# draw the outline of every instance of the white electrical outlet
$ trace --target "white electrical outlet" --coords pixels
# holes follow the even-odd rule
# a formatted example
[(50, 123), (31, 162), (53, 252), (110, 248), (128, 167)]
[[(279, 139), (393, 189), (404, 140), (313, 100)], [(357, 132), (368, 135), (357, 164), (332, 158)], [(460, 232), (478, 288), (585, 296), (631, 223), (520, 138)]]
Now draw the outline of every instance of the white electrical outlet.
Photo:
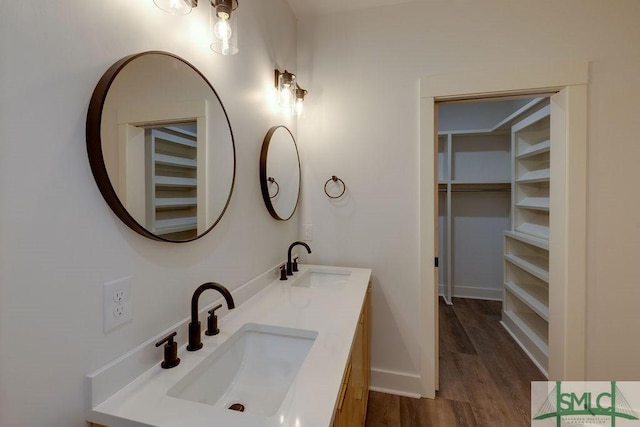
[(125, 313), (125, 308), (124, 304), (118, 304), (114, 307), (113, 314), (115, 318), (121, 318)]
[(124, 301), (125, 299), (126, 294), (125, 290), (121, 289), (114, 292), (113, 297), (113, 301), (117, 303), (120, 303)]
[(127, 277), (104, 283), (103, 292), (103, 329), (105, 333), (132, 319), (132, 308), (130, 299), (131, 291), (131, 275)]
[(303, 239), (301, 240), (308, 241), (312, 241), (313, 237), (313, 233), (312, 224), (304, 224), (303, 227)]

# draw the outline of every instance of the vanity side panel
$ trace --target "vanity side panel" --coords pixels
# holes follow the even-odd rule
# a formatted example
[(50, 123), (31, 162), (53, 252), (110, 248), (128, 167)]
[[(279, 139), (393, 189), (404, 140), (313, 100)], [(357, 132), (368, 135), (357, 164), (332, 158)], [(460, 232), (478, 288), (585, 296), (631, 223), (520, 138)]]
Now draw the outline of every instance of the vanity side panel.
[(333, 427), (349, 427), (364, 426), (366, 416), (370, 378), (370, 324), (371, 284), (369, 284), (361, 311), (356, 332), (352, 346), (349, 361), (346, 368), (336, 411), (334, 415)]

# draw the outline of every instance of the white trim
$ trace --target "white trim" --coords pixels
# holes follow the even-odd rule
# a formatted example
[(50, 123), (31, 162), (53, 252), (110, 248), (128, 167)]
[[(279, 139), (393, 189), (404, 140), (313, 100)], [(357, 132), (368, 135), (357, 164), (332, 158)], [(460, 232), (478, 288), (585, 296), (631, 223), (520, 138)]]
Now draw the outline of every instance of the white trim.
[[(550, 276), (549, 299), (549, 378), (553, 380), (568, 380), (579, 381), (585, 379), (586, 325), (586, 209), (587, 163), (586, 145), (587, 115), (587, 85), (574, 85), (566, 88), (551, 98), (551, 139), (564, 141), (564, 145), (551, 144), (552, 165), (562, 163), (566, 173), (562, 174), (559, 169), (552, 168), (550, 198), (554, 213), (550, 217), (550, 227), (553, 231), (553, 238), (550, 242), (549, 272)], [(555, 116), (565, 115), (563, 120), (555, 120)], [(564, 287), (552, 286), (561, 282)]]
[(415, 374), (411, 374), (391, 371), (380, 369), (371, 368), (371, 384), (369, 390), (402, 396), (417, 398), (421, 398), (420, 387), (420, 376)]
[[(559, 91), (569, 87), (567, 121), (571, 127), (567, 129), (568, 149), (571, 154), (566, 167), (567, 176), (564, 221), (567, 221), (566, 238), (557, 257), (559, 268), (567, 274), (565, 289), (556, 290), (572, 297), (562, 300), (561, 315), (564, 332), (557, 337), (553, 334), (550, 338), (551, 346), (557, 346), (557, 340), (562, 339), (563, 354), (550, 353), (550, 366), (561, 366), (549, 369), (551, 380), (569, 379), (576, 380), (584, 379), (585, 373), (584, 353), (585, 347), (585, 270), (586, 212), (584, 203), (586, 199), (586, 146), (588, 61), (572, 61), (552, 64), (529, 64), (513, 65), (499, 64), (491, 69), (427, 76), (423, 77), (420, 82), (420, 222), (420, 351), (420, 373), (421, 393), (423, 397), (435, 397), (438, 375), (437, 269), (432, 266), (436, 244), (434, 210), (438, 208), (434, 193), (437, 183), (434, 153), (438, 145), (435, 102), (456, 99), (486, 98), (504, 95), (529, 94), (552, 90)], [(549, 320), (553, 321), (554, 311), (552, 306)], [(571, 336), (567, 333), (571, 324)]]
[[(502, 301), (503, 292), (502, 288), (498, 289), (484, 288), (468, 286), (460, 286), (454, 285), (452, 297), (457, 298), (479, 299), (484, 300)], [(445, 286), (444, 284), (439, 284), (439, 295), (444, 297)]]
[(185, 120), (192, 120), (198, 117), (205, 117), (207, 113), (207, 100), (197, 100), (193, 101), (185, 101), (169, 103), (155, 104), (151, 107), (149, 104), (142, 107), (134, 105), (126, 105), (118, 107), (117, 116), (118, 124), (141, 125), (148, 125), (156, 123), (163, 124)]
[(447, 99), (484, 97), (504, 95), (516, 93), (532, 93), (556, 88), (560, 89), (566, 86), (588, 83), (588, 61), (579, 60), (559, 63), (515, 65), (503, 65), (497, 68), (426, 76), (421, 79), (421, 98), (436, 98), (440, 101)]
[(420, 165), (420, 227), (420, 290), (420, 333), (419, 337), (420, 359), (420, 392), (423, 397), (435, 398), (435, 392), (438, 387), (438, 329), (437, 288), (438, 272), (434, 265), (434, 261), (436, 254), (437, 236), (435, 232), (438, 219), (437, 204), (437, 171), (433, 166), (437, 158), (438, 138), (436, 131), (436, 115), (434, 98), (422, 98), (420, 104), (420, 145), (419, 149)]

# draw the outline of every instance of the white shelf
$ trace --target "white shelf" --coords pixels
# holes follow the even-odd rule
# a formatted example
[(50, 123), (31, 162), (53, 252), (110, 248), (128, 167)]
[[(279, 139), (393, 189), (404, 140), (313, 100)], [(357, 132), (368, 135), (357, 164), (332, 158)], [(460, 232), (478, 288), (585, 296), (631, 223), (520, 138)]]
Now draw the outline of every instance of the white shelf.
[(524, 222), (519, 225), (515, 227), (515, 231), (533, 236), (534, 237), (547, 240), (549, 239), (549, 227), (544, 225), (537, 224)]
[(197, 187), (197, 179), (195, 178), (169, 177), (171, 176), (155, 176), (155, 186), (180, 187)]
[(155, 154), (154, 161), (155, 159), (156, 164), (172, 166), (177, 166), (185, 168), (195, 169), (197, 167), (197, 163), (195, 159), (191, 159), (182, 157), (168, 155), (162, 154)]
[(505, 260), (520, 268), (521, 268), (539, 279), (547, 283), (549, 282), (548, 260), (541, 256), (521, 256), (513, 254), (505, 254)]
[(165, 126), (165, 129), (172, 131), (176, 133), (184, 135), (188, 137), (190, 137), (190, 139), (196, 140), (197, 138), (197, 131), (195, 132), (186, 129), (185, 127), (181, 126)]
[(535, 112), (512, 127), (512, 133), (522, 132), (528, 130), (526, 129), (535, 124), (546, 117), (550, 116), (550, 105), (546, 105), (546, 106)]
[[(152, 136), (161, 140), (167, 141), (172, 144), (178, 144), (187, 147), (193, 148), (197, 147), (197, 141), (192, 137), (183, 137), (173, 133), (168, 132), (158, 129), (152, 129)], [(184, 130), (179, 132), (188, 135)]]
[(494, 126), (494, 131), (500, 128), (504, 127), (508, 125), (518, 117), (544, 100), (545, 100), (545, 97), (539, 97), (534, 99), (510, 115)]
[(537, 238), (528, 234), (520, 233), (516, 231), (505, 231), (504, 234), (511, 238), (528, 244), (542, 249), (549, 250), (549, 244), (548, 240)]
[(545, 140), (530, 147), (526, 150), (516, 155), (516, 159), (523, 159), (541, 154), (546, 153), (550, 151), (550, 140)]
[(548, 323), (534, 313), (526, 313), (511, 311), (507, 311), (506, 313), (511, 319), (522, 331), (526, 331), (531, 340), (535, 342), (536, 346), (546, 355), (548, 355)]
[[(438, 184), (441, 228), (440, 259), (439, 275), (446, 299), (456, 294), (456, 290), (468, 295), (478, 290), (502, 284), (501, 272), (498, 268), (501, 256), (500, 237), (504, 229), (509, 228), (510, 197), (512, 184), (511, 151), (510, 133), (504, 131), (497, 133), (482, 131), (452, 131), (438, 134)], [(488, 283), (476, 283), (477, 277), (468, 278), (469, 273), (456, 274), (457, 266), (470, 265), (467, 256), (454, 248), (469, 245), (478, 245), (474, 249), (484, 251), (482, 255), (470, 261), (478, 263), (473, 268)], [(497, 215), (484, 222), (484, 217), (480, 214), (468, 223), (462, 224), (454, 220), (458, 209), (463, 209), (466, 213), (470, 209), (489, 209)], [(493, 239), (481, 244), (477, 239), (471, 240), (462, 238), (468, 231), (459, 231), (473, 229), (479, 225), (480, 230), (490, 226)], [(491, 262), (481, 262), (477, 260), (490, 253)], [(499, 288), (494, 290), (499, 299), (502, 292)], [(460, 239), (456, 241), (454, 229), (458, 230)]]
[(511, 127), (514, 176), (512, 206), (512, 230), (505, 233), (504, 300), (502, 320), (504, 326), (533, 361), (545, 374), (548, 367), (549, 303), (549, 216), (550, 208), (549, 187), (551, 179), (550, 168), (551, 143), (550, 138), (550, 105), (540, 106)]
[(451, 160), (450, 178), (452, 182), (468, 183), (497, 182), (511, 181), (511, 169), (510, 165), (511, 151), (510, 137), (507, 133), (502, 135), (490, 134), (463, 134), (457, 133), (452, 135), (450, 148)]
[(548, 290), (546, 287), (539, 285), (530, 283), (526, 284), (518, 284), (511, 282), (507, 282), (504, 284), (506, 289), (535, 312), (543, 319), (548, 322), (549, 317), (548, 298)]
[(155, 227), (156, 234), (166, 234), (179, 232), (184, 231), (192, 230), (196, 229), (197, 225), (197, 216), (191, 216), (189, 217), (185, 217), (170, 219), (160, 220), (156, 220), (156, 229)]
[(453, 185), (498, 185), (511, 184), (511, 180), (485, 180), (487, 181), (479, 180), (474, 181), (472, 180), (454, 180), (450, 182)]
[(155, 198), (155, 206), (158, 208), (169, 208), (178, 207), (197, 206), (197, 197), (186, 197), (184, 198)]
[(541, 169), (530, 171), (524, 174), (516, 180), (516, 183), (520, 184), (542, 182), (546, 182), (550, 181), (550, 168)]
[(548, 212), (549, 210), (549, 197), (527, 197), (522, 200), (516, 204), (517, 207), (527, 209)]
[(548, 367), (548, 323), (543, 320), (534, 313), (518, 313), (511, 311), (505, 311), (502, 320), (503, 325), (516, 341), (530, 357), (546, 376)]
[(197, 219), (201, 207), (198, 203), (199, 188), (198, 183), (202, 181), (201, 172), (198, 168), (199, 149), (197, 137), (197, 123), (193, 121), (182, 125), (160, 125), (146, 130), (145, 140), (147, 153), (146, 157), (148, 170), (146, 174), (147, 184), (151, 190), (146, 200), (146, 221), (148, 228), (158, 235), (166, 235), (180, 233), (180, 239), (187, 239), (196, 236), (198, 227)]

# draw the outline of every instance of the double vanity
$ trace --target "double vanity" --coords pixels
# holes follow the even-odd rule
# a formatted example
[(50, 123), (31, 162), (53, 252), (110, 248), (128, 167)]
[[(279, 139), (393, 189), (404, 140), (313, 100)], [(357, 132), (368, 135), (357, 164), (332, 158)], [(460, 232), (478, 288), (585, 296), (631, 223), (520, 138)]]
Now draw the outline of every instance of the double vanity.
[(171, 370), (161, 368), (162, 350), (157, 348), (157, 364), (140, 375), (128, 378), (125, 385), (111, 394), (103, 389), (108, 377), (128, 370), (121, 365), (144, 357), (134, 352), (89, 376), (92, 407), (88, 412), (88, 421), (94, 426), (122, 427), (145, 426), (188, 427), (205, 426), (289, 426), (294, 427), (317, 426), (363, 426), (369, 382), (369, 286), (371, 271), (367, 269), (301, 265), (298, 272), (284, 281), (272, 275), (273, 279), (266, 287), (226, 314), (218, 322), (220, 333), (213, 336), (202, 335), (202, 349), (188, 352), (183, 344), (177, 352), (181, 362)]
[[(297, 244), (311, 250), (303, 241), (290, 245), (286, 267), (271, 270), (230, 292), (223, 286), (212, 282), (201, 285), (193, 294), (191, 318), (179, 323), (88, 376), (89, 401), (87, 419), (93, 426), (124, 427), (158, 426), (169, 427), (225, 426), (355, 427), (364, 425), (369, 383), (369, 269), (315, 266), (292, 265), (291, 250)], [(152, 51), (129, 55), (111, 65), (94, 88), (87, 115), (87, 150), (91, 169), (99, 189), (114, 213), (132, 230), (146, 238), (171, 244), (188, 242), (204, 237), (221, 219), (229, 205), (236, 177), (235, 143), (228, 115), (211, 83), (193, 65), (172, 53)], [(295, 214), (300, 194), (300, 162), (294, 136), (285, 126), (271, 126), (263, 140), (260, 157), (260, 184), (264, 203), (273, 220), (286, 221)], [(199, 312), (198, 299), (209, 288), (222, 293), (229, 311), (217, 318), (218, 301)]]

